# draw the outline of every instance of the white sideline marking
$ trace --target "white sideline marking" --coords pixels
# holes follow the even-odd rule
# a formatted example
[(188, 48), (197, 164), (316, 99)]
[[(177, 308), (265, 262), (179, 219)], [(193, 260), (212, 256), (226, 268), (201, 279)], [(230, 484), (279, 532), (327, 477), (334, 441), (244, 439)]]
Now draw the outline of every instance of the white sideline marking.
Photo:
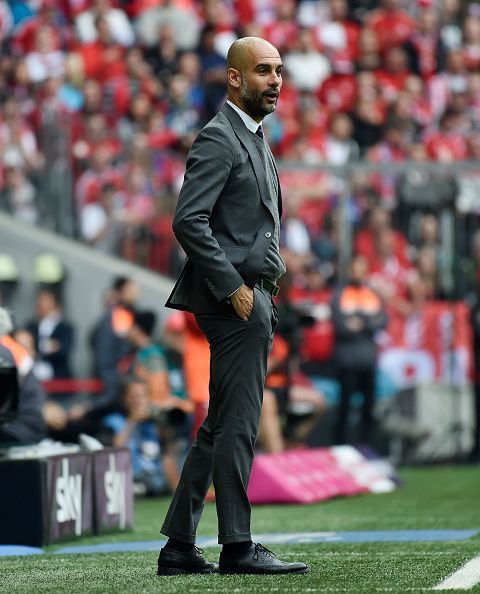
[(437, 585), (432, 589), (435, 590), (463, 589), (466, 590), (471, 588), (480, 582), (480, 556), (477, 556), (468, 562), (457, 571)]

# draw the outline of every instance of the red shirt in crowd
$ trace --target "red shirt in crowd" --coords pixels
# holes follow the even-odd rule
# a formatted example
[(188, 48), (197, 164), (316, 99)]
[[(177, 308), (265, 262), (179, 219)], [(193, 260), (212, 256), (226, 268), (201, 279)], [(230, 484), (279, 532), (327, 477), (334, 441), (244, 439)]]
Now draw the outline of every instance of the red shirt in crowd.
[[(355, 248), (354, 251), (359, 254), (365, 257), (371, 266), (378, 268), (376, 263), (377, 257), (377, 253), (375, 245), (374, 234), (371, 229), (362, 229), (357, 232), (354, 244)], [(393, 230), (393, 236), (394, 254), (403, 267), (409, 267), (408, 250), (408, 243), (405, 237), (399, 231)]]
[(435, 35), (422, 35), (415, 31), (410, 41), (416, 52), (418, 57), (419, 74), (424, 79), (428, 79), (436, 73), (438, 69), (438, 37)]
[(299, 28), (297, 22), (293, 21), (283, 21), (279, 22), (274, 22), (267, 25), (263, 28), (262, 37), (266, 39), (280, 50), (283, 48), (288, 48), (293, 46), (297, 37)]
[(355, 102), (357, 87), (356, 79), (354, 75), (344, 74), (332, 74), (322, 85), (317, 95), (322, 104), (325, 105), (330, 113), (347, 112), (353, 108)]
[(122, 75), (125, 71), (124, 61), (125, 53), (124, 48), (117, 44), (105, 45), (99, 39), (95, 42), (78, 46), (75, 51), (81, 56), (85, 77), (95, 79), (103, 83), (112, 78)]
[(411, 74), (409, 71), (393, 73), (386, 70), (381, 69), (374, 72), (378, 87), (381, 91), (382, 97), (389, 103), (394, 102), (398, 94), (404, 87), (407, 79)]
[(407, 13), (402, 10), (386, 10), (381, 8), (372, 12), (367, 19), (367, 27), (371, 28), (376, 32), (378, 39), (381, 52), (383, 52), (390, 47), (399, 46), (406, 42), (414, 32), (416, 28), (416, 23)]
[(468, 155), (468, 147), (464, 137), (461, 133), (454, 132), (444, 133), (440, 131), (430, 133), (425, 135), (424, 141), (429, 158), (433, 160), (442, 161), (456, 161), (466, 159)]

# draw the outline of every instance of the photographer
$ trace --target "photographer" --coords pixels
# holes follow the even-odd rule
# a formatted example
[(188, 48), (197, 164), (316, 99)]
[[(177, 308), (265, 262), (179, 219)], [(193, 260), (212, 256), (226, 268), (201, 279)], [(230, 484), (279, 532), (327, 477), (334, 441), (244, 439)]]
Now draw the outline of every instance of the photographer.
[(179, 479), (180, 463), (182, 459), (176, 443), (174, 422), (178, 420), (171, 409), (152, 408), (147, 385), (144, 381), (138, 378), (133, 377), (125, 381), (122, 392), (122, 402), (125, 414), (114, 413), (107, 416), (103, 421), (104, 426), (113, 433), (113, 446), (118, 447), (128, 447), (131, 453), (134, 479), (139, 491), (151, 494), (163, 494), (174, 491)]
[(153, 340), (153, 336), (156, 323), (156, 315), (151, 311), (135, 312), (132, 325), (127, 334), (127, 338), (134, 350), (134, 357), (129, 371), (146, 382), (152, 405), (166, 408), (178, 409), (186, 413), (192, 413), (194, 409), (194, 403), (186, 397), (183, 381), (175, 382), (180, 385), (174, 385), (177, 374), (172, 372), (171, 365), (164, 348)]
[(335, 329), (334, 357), (340, 389), (340, 404), (335, 436), (335, 444), (342, 444), (346, 442), (346, 431), (352, 396), (359, 391), (363, 397), (361, 416), (360, 438), (363, 443), (372, 444), (373, 439), (374, 421), (373, 413), (375, 396), (375, 376), (377, 364), (377, 347), (375, 339), (378, 332), (386, 327), (388, 319), (382, 300), (365, 282), (368, 266), (366, 259), (359, 254), (353, 257), (350, 269), (350, 277), (347, 283), (336, 290), (332, 302), (332, 318)]

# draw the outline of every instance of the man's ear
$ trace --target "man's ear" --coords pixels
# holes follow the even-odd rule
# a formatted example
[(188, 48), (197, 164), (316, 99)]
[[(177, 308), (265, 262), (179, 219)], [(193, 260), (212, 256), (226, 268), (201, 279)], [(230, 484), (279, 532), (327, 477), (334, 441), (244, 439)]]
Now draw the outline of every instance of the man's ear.
[(240, 88), (241, 82), (241, 75), (240, 71), (234, 68), (229, 68), (227, 73), (228, 81), (229, 85), (236, 89)]

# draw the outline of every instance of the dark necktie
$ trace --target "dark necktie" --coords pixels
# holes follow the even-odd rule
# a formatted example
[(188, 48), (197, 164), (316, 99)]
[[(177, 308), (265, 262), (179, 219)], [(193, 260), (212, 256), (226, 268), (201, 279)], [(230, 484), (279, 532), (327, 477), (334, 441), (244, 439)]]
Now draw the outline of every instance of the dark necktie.
[(258, 136), (262, 139), (264, 138), (264, 135), (262, 125), (259, 125), (259, 126), (256, 131), (255, 134)]

